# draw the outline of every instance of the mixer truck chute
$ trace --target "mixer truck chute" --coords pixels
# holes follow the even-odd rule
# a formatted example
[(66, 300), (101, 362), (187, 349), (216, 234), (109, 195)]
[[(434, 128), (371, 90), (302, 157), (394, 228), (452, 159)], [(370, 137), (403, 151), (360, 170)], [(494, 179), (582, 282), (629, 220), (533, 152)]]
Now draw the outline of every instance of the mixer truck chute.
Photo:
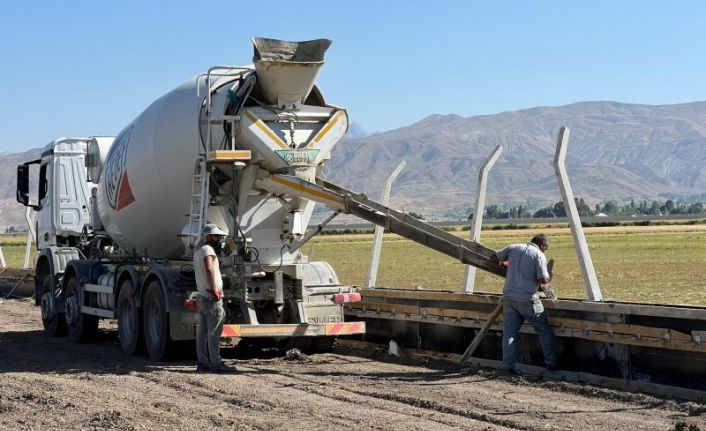
[(39, 211), (37, 235), (38, 256), (35, 267), (35, 302), (40, 305), (46, 333), (55, 337), (66, 332), (77, 343), (92, 338), (100, 318), (117, 319), (121, 348), (130, 355), (145, 350), (152, 359), (163, 359), (183, 341), (195, 338), (196, 313), (183, 305), (196, 291), (191, 256), (206, 222), (216, 223), (230, 234), (219, 258), (224, 279), (225, 341), (261, 336), (300, 341), (300, 345), (315, 350), (331, 349), (336, 336), (363, 333), (364, 322), (344, 322), (342, 303), (361, 299), (352, 286), (341, 285), (333, 268), (327, 262), (312, 262), (299, 249), (311, 236), (306, 230), (316, 202), (338, 211), (353, 214), (480, 268), (502, 275), (501, 271), (488, 262), (492, 250), (439, 230), (321, 179), (322, 166), (331, 156), (331, 150), (348, 129), (346, 110), (327, 104), (315, 83), (330, 41), (289, 42), (255, 38), (254, 66), (215, 66), (157, 100), (113, 138), (60, 139), (49, 144), (40, 161), (40, 189), (46, 193), (38, 200), (29, 199), (29, 168), (18, 166), (18, 198), (24, 205), (36, 205)]

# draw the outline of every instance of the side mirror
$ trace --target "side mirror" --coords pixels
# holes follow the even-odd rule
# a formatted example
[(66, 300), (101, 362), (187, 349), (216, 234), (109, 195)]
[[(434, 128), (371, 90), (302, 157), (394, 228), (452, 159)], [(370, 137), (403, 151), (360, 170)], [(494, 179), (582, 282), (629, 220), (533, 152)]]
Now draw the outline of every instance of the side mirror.
[(16, 197), (17, 201), (25, 206), (31, 207), (37, 212), (41, 207), (38, 202), (34, 205), (31, 201), (29, 188), (30, 184), (30, 166), (34, 164), (39, 164), (42, 160), (37, 160), (29, 162), (17, 166), (17, 184)]
[(24, 206), (28, 206), (30, 198), (29, 193), (29, 165), (24, 164), (17, 166), (17, 186), (16, 197), (18, 202), (23, 204)]

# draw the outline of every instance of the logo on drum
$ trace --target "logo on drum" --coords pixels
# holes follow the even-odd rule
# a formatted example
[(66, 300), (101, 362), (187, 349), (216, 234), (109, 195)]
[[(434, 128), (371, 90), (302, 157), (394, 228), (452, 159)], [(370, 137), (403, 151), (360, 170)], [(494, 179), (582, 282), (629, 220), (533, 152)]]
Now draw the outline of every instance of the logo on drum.
[(111, 207), (118, 211), (135, 201), (135, 199), (132, 193), (126, 169), (126, 163), (128, 146), (130, 138), (134, 125), (132, 125), (122, 132), (115, 140), (109, 151), (106, 162), (106, 168), (104, 180), (104, 185), (106, 196)]

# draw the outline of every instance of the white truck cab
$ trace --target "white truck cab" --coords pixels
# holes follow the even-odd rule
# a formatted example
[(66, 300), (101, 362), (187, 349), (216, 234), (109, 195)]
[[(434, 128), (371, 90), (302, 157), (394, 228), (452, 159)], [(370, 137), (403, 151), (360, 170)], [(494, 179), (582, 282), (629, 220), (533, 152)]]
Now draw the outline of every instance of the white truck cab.
[[(18, 182), (17, 200), (38, 212), (36, 231), (37, 235), (36, 242), (38, 250), (53, 246), (73, 246), (76, 239), (82, 235), (85, 229), (90, 223), (90, 208), (91, 184), (88, 180), (85, 159), (89, 138), (60, 138), (48, 144), (40, 159), (28, 162), (18, 166), (17, 177)], [(38, 187), (30, 187), (30, 176), (38, 175)], [(37, 194), (32, 197), (31, 188)]]

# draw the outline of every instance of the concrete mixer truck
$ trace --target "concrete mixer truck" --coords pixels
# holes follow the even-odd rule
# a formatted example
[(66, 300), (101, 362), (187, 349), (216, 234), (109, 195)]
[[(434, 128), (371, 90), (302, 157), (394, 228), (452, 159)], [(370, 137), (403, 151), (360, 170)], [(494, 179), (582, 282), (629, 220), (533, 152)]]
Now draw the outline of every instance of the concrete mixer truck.
[[(180, 342), (195, 338), (196, 312), (185, 306), (196, 290), (191, 256), (205, 224), (212, 221), (229, 232), (219, 257), (223, 278), (226, 319), (221, 340), (231, 344), (250, 337), (273, 339), (313, 351), (332, 350), (337, 336), (365, 333), (365, 322), (343, 322), (343, 303), (361, 299), (352, 286), (341, 285), (333, 268), (326, 262), (310, 261), (300, 248), (339, 212), (353, 214), (475, 266), (503, 276), (502, 270), (488, 260), (493, 251), (473, 242), (466, 241), (323, 180), (321, 172), (334, 147), (349, 127), (346, 110), (327, 104), (315, 81), (331, 41), (323, 39), (297, 43), (254, 37), (254, 64), (240, 67), (216, 66), (159, 98), (114, 137), (60, 138), (49, 144), (39, 159), (17, 166), (17, 201), (38, 211), (35, 241), (39, 250), (35, 265), (35, 304), (40, 306), (44, 330), (50, 336), (68, 335), (74, 343), (92, 339), (100, 319), (117, 319), (121, 349), (129, 355), (145, 351), (153, 359), (161, 361), (179, 348)], [(332, 215), (315, 229), (307, 228), (316, 202), (332, 209)], [(36, 175), (38, 186), (29, 184)]]

